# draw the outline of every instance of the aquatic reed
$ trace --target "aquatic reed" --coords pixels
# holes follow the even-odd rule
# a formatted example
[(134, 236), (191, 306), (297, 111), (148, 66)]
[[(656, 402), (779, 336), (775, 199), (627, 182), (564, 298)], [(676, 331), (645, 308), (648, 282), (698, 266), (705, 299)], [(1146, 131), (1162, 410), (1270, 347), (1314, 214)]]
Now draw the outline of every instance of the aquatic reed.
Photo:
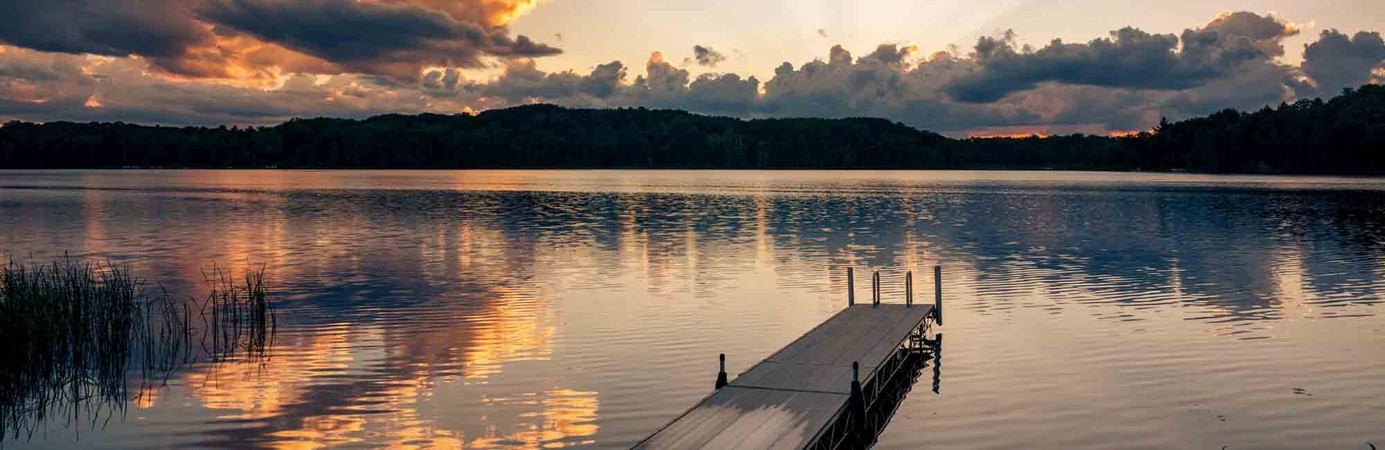
[[(204, 301), (176, 298), (163, 289), (147, 289), (143, 281), (132, 276), (128, 266), (109, 263), (93, 263), (65, 256), (50, 264), (19, 264), (11, 260), (0, 267), (0, 368), (0, 440), (31, 433), (53, 413), (74, 422), (85, 417), (93, 423), (125, 411), (126, 404), (144, 394), (153, 383), (160, 383), (204, 356), (218, 363), (236, 355), (239, 349), (246, 349), (246, 358), (263, 357), (271, 343), (277, 321), (264, 281), (264, 267), (246, 269), (242, 283), (215, 265), (208, 279), (211, 293)], [(137, 382), (134, 398), (129, 394), (132, 380)], [(201, 337), (200, 350), (192, 344)]]
[(207, 299), (202, 305), (202, 316), (207, 324), (203, 345), (209, 355), (215, 360), (223, 360), (232, 356), (239, 350), (244, 350), (248, 357), (261, 357), (272, 342), (273, 334), (277, 324), (277, 317), (269, 301), (264, 280), (264, 267), (248, 267), (240, 279), (214, 263), (210, 272), (204, 271), (203, 276), (210, 289)]

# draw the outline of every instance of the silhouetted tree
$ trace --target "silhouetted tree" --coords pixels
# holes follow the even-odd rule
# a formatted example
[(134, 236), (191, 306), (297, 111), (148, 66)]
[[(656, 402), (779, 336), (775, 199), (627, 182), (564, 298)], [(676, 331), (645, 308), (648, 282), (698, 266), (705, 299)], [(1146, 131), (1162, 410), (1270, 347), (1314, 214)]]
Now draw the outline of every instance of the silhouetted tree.
[(8, 123), (0, 127), (0, 168), (107, 168), (111, 167), (448, 168), (975, 168), (1128, 170), (1186, 170), (1207, 172), (1385, 174), (1385, 87), (1367, 84), (1328, 101), (1308, 99), (1248, 113), (1229, 109), (1206, 116), (1171, 123), (1164, 117), (1151, 132), (1122, 137), (1076, 135), (1045, 137), (952, 139), (882, 119), (741, 119), (641, 108), (594, 110), (531, 105), (467, 115), (384, 115), (362, 120), (332, 119), (294, 119), (274, 127), (156, 127), (117, 123)]

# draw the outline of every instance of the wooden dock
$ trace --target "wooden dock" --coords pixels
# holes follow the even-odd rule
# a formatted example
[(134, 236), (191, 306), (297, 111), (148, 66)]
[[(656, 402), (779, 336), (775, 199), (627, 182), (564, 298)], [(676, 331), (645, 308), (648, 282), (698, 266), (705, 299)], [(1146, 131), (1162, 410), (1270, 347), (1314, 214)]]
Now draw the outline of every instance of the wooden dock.
[[(912, 305), (912, 274), (906, 280), (906, 304), (880, 304), (878, 272), (872, 279), (872, 303), (854, 304), (854, 279), (848, 271), (849, 306), (728, 383), (723, 368), (715, 392), (634, 447), (638, 449), (828, 449), (850, 447), (856, 429), (866, 425), (866, 411), (881, 394), (881, 388), (900, 371), (906, 359), (926, 348), (926, 333), (931, 323), (941, 320), (941, 291), (939, 287), (935, 305)], [(935, 268), (935, 279), (941, 272)]]

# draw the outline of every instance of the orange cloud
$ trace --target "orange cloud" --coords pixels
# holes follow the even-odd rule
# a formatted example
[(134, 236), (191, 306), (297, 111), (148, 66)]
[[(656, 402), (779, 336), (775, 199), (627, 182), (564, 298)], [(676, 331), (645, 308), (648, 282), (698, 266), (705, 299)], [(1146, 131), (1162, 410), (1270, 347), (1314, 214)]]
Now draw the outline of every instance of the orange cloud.
[(511, 35), (506, 25), (536, 6), (536, 0), (150, 0), (135, 9), (127, 2), (81, 2), (80, 6), (57, 2), (21, 2), (10, 13), (17, 27), (0, 27), (0, 42), (26, 49), (74, 55), (92, 54), (118, 58), (133, 57), (149, 61), (155, 74), (176, 80), (201, 79), (248, 87), (270, 87), (280, 84), (287, 74), (361, 74), (383, 76), (399, 81), (416, 81), (425, 67), (484, 67), (493, 59), (531, 58), (555, 54), (561, 51), (521, 35)]
[[(162, 75), (174, 79), (200, 79), (218, 81), (240, 86), (265, 88), (278, 85), (282, 76), (292, 73), (309, 74), (339, 74), (345, 70), (337, 64), (244, 34), (215, 35), (210, 44), (190, 47), (181, 56), (166, 58), (150, 58), (151, 66)], [(210, 32), (215, 27), (204, 25)]]
[(499, 27), (507, 25), (517, 18), (532, 10), (537, 4), (539, 0), (373, 0), (385, 3), (399, 3), (423, 6), (444, 12), (456, 20), (474, 23), (481, 23), (491, 27)]

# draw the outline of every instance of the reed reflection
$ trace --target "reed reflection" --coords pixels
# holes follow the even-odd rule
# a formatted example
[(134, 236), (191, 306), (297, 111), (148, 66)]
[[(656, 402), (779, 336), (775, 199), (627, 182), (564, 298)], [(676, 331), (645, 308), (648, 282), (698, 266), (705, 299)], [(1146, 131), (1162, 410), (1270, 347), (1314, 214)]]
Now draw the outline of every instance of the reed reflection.
[(198, 360), (217, 365), (229, 361), (259, 361), (270, 351), (278, 317), (263, 283), (263, 271), (247, 270), (240, 279), (213, 266), (208, 279), (210, 291), (205, 300), (176, 298), (161, 290), (150, 289), (126, 267), (65, 257), (50, 264), (0, 261), (0, 336), (7, 345), (0, 351), (0, 445), (11, 439), (30, 439), (57, 419), (78, 438), (86, 427), (93, 429), (116, 418), (124, 419), (128, 406), (150, 409), (169, 380)]

